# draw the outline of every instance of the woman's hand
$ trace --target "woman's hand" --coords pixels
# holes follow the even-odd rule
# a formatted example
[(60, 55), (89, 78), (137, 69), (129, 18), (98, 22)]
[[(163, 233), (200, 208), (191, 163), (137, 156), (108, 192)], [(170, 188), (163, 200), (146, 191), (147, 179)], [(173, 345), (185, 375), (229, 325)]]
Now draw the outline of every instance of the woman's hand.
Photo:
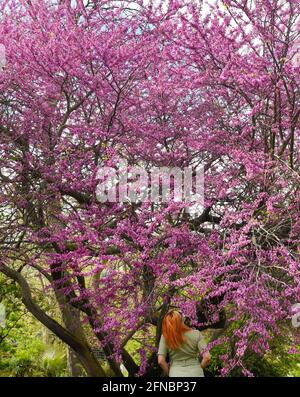
[(161, 367), (163, 371), (166, 376), (169, 376), (169, 366), (164, 356), (159, 354), (158, 357), (158, 363), (160, 367)]
[(211, 359), (211, 356), (209, 351), (208, 351), (204, 353), (200, 365), (202, 369), (206, 368), (210, 363)]

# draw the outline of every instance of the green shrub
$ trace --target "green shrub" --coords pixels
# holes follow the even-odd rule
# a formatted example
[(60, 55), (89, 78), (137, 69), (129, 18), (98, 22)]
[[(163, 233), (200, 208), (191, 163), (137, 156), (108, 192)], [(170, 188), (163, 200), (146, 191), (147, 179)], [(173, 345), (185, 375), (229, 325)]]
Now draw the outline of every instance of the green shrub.
[(63, 352), (58, 352), (54, 350), (48, 350), (42, 355), (41, 360), (41, 369), (46, 377), (55, 377), (66, 376), (66, 371), (67, 363), (66, 354)]

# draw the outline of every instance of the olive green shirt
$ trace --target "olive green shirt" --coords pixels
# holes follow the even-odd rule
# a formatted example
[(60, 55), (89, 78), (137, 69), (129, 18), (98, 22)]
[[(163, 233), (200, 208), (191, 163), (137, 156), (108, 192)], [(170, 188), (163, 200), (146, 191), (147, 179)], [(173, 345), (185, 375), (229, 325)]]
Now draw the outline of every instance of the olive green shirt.
[(201, 352), (206, 348), (207, 344), (204, 339), (199, 330), (191, 330), (185, 332), (184, 336), (185, 340), (181, 346), (175, 350), (172, 349), (167, 346), (166, 341), (162, 334), (159, 345), (158, 354), (166, 357), (169, 353), (170, 361), (171, 365), (175, 363), (178, 364), (182, 363), (186, 363), (189, 361), (194, 361), (198, 359)]

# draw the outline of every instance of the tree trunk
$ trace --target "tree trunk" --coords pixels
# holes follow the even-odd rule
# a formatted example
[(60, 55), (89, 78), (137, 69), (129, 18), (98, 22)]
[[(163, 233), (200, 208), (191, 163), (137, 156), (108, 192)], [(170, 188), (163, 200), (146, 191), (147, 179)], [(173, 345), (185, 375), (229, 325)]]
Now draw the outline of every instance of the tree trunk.
[(84, 376), (84, 372), (81, 364), (79, 359), (78, 358), (76, 353), (68, 346), (67, 349), (67, 358), (68, 372), (70, 377), (82, 377)]
[(25, 278), (20, 273), (4, 264), (0, 262), (0, 270), (3, 274), (17, 282), (21, 289), (22, 293), (22, 301), (29, 312), (58, 337), (75, 351), (84, 368), (89, 376), (94, 377), (105, 377), (106, 375), (103, 369), (96, 359), (87, 343), (81, 340), (75, 335), (65, 328), (61, 326), (58, 322), (49, 316), (33, 301), (30, 288)]

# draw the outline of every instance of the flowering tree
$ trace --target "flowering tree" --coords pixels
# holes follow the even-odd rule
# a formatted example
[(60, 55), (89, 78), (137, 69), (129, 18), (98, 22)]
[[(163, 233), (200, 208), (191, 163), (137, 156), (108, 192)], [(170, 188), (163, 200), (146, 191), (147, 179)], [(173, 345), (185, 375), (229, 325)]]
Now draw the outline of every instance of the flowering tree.
[[(0, 93), (1, 244), (2, 254), (0, 271), (20, 284), (25, 305), (38, 319), (75, 350), (88, 373), (93, 376), (106, 375), (92, 353), (85, 331), (89, 325), (95, 339), (101, 346), (113, 371), (121, 377), (120, 362), (124, 364), (130, 375), (150, 375), (161, 330), (161, 320), (169, 305), (177, 305), (197, 324), (197, 309), (204, 300), (209, 303), (208, 325), (214, 323), (220, 310), (227, 312), (227, 327), (233, 327), (229, 339), (222, 335), (211, 344), (225, 343), (227, 347), (222, 374), (227, 375), (233, 367), (240, 367), (246, 376), (252, 374), (243, 362), (248, 350), (264, 355), (272, 339), (279, 333), (292, 334), (290, 324), (291, 306), (300, 299), (299, 278), (299, 185), (299, 100), (298, 25), (300, 6), (296, 0), (228, 0), (210, 5), (196, 1), (173, 0), (165, 1), (44, 1), (7, 0), (1, 6), (0, 42), (5, 46), (6, 63), (0, 74)], [(203, 164), (205, 171), (205, 199), (202, 213), (196, 215), (186, 211), (185, 204), (171, 200), (167, 203), (137, 202), (119, 203), (99, 202), (96, 195), (98, 167), (116, 165), (120, 159), (126, 159), (130, 166), (155, 167), (185, 167)], [(50, 317), (32, 299), (28, 277), (39, 274), (49, 281), (47, 291), (53, 290), (62, 311), (63, 326)], [(135, 336), (141, 341), (138, 364), (128, 352), (127, 343)]]

